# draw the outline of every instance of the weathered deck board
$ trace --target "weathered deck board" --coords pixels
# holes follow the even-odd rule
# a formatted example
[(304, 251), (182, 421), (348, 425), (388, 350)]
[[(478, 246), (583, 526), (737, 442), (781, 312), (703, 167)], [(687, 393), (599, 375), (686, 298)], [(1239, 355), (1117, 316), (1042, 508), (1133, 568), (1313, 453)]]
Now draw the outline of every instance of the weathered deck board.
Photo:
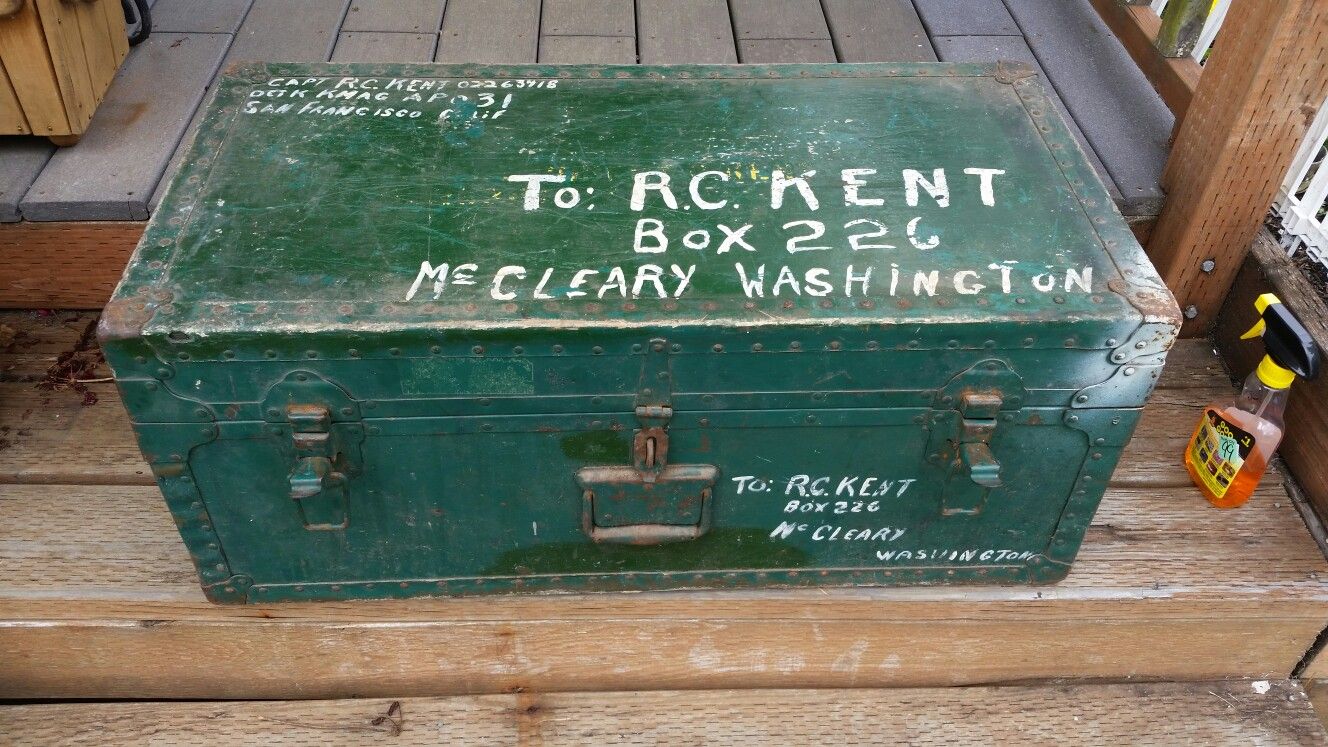
[(633, 64), (638, 61), (633, 37), (591, 36), (543, 36), (540, 41), (539, 61), (546, 63), (570, 63)]
[(327, 61), (336, 41), (338, 29), (348, 9), (349, 0), (256, 0), (236, 35), (226, 58), (226, 64), (241, 60), (260, 61), (315, 62)]
[(358, 31), (426, 33), (436, 34), (440, 28), (445, 0), (353, 0), (340, 29), (344, 32)]
[(1019, 36), (988, 36), (969, 35), (965, 36), (937, 36), (932, 39), (940, 59), (947, 62), (992, 62), (1000, 60), (1010, 60), (1028, 63), (1038, 70), (1047, 92), (1092, 165), (1118, 205), (1123, 203), (1122, 192), (1098, 156), (1091, 143), (1080, 129), (1061, 99), (1058, 92), (1048, 79), (1045, 71), (1023, 38)]
[(540, 19), (540, 0), (449, 0), (443, 16), (441, 36), (435, 58), (438, 62), (515, 63), (531, 63), (536, 61)]
[(769, 63), (816, 63), (835, 62), (836, 58), (832, 42), (828, 39), (758, 39), (740, 38), (737, 42), (740, 60), (744, 63), (754, 64)]
[(1004, 35), (1022, 35), (1020, 30), (1002, 0), (912, 0), (930, 35), (934, 37), (974, 35), (981, 36)]
[(153, 32), (172, 32), (189, 33), (194, 32), (236, 34), (254, 0), (158, 0), (152, 6)]
[[(25, 410), (34, 425), (0, 455), (0, 672), (0, 697), (332, 697), (491, 692), (514, 688), (556, 690), (688, 687), (820, 687), (994, 683), (1045, 677), (1176, 679), (1287, 676), (1328, 621), (1328, 566), (1273, 474), (1245, 509), (1212, 510), (1188, 484), (1177, 460), (1200, 403), (1229, 392), (1229, 382), (1202, 343), (1187, 341), (1178, 348), (1068, 579), (1054, 586), (656, 593), (218, 607), (204, 602), (172, 521), (137, 455), (113, 394), (88, 407), (72, 392), (39, 392), (30, 379), (44, 358), (80, 337), (78, 317), (43, 328), (27, 349), (0, 352), (0, 369), (18, 380), (0, 386), (1, 420), (7, 425)], [(587, 628), (615, 644), (611, 667), (599, 649), (584, 645)], [(53, 502), (79, 510), (49, 511)]]
[(738, 40), (803, 39), (830, 40), (829, 30), (819, 0), (730, 0), (733, 27)]
[(0, 137), (0, 223), (20, 221), (19, 202), (54, 152), (54, 146), (45, 140), (31, 137)]
[(141, 220), (148, 217), (148, 202), (230, 42), (229, 35), (156, 33), (130, 53), (77, 147), (58, 150), (28, 190), (19, 206), (24, 218), (35, 221), (83, 220)]
[(542, 0), (541, 34), (545, 36), (588, 36), (633, 37), (635, 33), (635, 17), (633, 0)]
[(144, 223), (140, 222), (26, 222), (0, 224), (0, 265), (5, 268), (5, 283), (0, 284), (0, 308), (100, 308), (107, 301), (143, 231)]
[[(142, 743), (299, 745), (388, 740), (397, 745), (474, 744), (537, 745), (747, 745), (751, 744), (842, 745), (932, 744), (973, 745), (1025, 743), (1094, 744), (1204, 744), (1323, 745), (1328, 739), (1305, 692), (1298, 683), (1279, 679), (1263, 690), (1241, 681), (1160, 684), (882, 690), (678, 691), (566, 694), (529, 693), (426, 699), (200, 703), (150, 703), (25, 705), (0, 710), (0, 729), (23, 744), (61, 745), (93, 742), (110, 747)], [(379, 718), (397, 703), (399, 734)]]
[(358, 31), (340, 33), (330, 61), (339, 62), (429, 62), (433, 57), (438, 36), (434, 33), (420, 33)]
[(641, 62), (648, 64), (704, 63), (737, 63), (737, 54), (726, 0), (638, 0), (638, 17), (639, 46)]
[(1168, 143), (1175, 118), (1089, 3), (1058, 0), (1022, 0), (1006, 3), (1050, 81), (1124, 196), (1120, 209), (1127, 215), (1158, 215), (1165, 196), (1159, 182), (1169, 149)]
[(910, 0), (823, 0), (823, 6), (839, 60), (843, 62), (934, 62), (937, 58), (923, 26)]

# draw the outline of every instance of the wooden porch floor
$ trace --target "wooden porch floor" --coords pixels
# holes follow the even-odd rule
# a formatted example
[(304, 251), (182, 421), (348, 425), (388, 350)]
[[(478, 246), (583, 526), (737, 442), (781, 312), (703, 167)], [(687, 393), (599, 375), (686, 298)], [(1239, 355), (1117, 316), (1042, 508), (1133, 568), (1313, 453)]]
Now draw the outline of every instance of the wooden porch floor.
[[(1218, 360), (1201, 340), (1182, 341), (1169, 362), (1067, 580), (1054, 586), (791, 590), (501, 597), (215, 607), (202, 597), (189, 558), (133, 440), (125, 413), (88, 337), (91, 313), (4, 312), (0, 322), (20, 330), (14, 345), (0, 349), (0, 642), (0, 698), (202, 699), (400, 697), (531, 691), (1002, 685), (1050, 679), (1182, 681), (1249, 678), (1283, 680), (1294, 675), (1328, 625), (1328, 563), (1308, 532), (1277, 472), (1270, 473), (1249, 505), (1235, 512), (1211, 509), (1191, 486), (1177, 459), (1201, 403), (1232, 392)], [(92, 382), (73, 389), (51, 385), (73, 373)]]
[(521, 63), (697, 63), (1023, 60), (1038, 67), (1053, 89), (1055, 99), (1126, 216), (1142, 221), (1157, 215), (1164, 195), (1158, 185), (1174, 118), (1086, 0), (337, 0), (154, 0), (155, 29), (147, 43), (133, 49), (79, 146), (57, 150), (37, 138), (0, 138), (0, 221), (141, 221), (148, 217), (181, 153), (211, 81), (222, 67), (236, 60), (299, 61), (413, 61)]

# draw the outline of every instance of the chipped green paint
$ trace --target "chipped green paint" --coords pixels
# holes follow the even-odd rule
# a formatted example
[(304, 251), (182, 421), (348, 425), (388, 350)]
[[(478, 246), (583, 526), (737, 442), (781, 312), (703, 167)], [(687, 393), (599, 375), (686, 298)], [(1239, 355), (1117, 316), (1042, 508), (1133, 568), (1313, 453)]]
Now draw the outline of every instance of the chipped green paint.
[(144, 450), (212, 600), (227, 602), (532, 591), (848, 584), (1052, 582), (1065, 574), (1179, 324), (1175, 305), (1029, 69), (1004, 65), (573, 66), (265, 65), (242, 66), (222, 77), (193, 144), (104, 315), (101, 337)]

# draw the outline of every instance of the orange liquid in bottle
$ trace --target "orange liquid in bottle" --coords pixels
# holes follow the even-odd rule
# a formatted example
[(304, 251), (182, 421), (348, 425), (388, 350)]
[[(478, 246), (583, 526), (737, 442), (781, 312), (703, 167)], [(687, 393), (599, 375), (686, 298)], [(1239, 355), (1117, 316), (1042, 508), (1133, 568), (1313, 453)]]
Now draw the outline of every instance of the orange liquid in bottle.
[[(1185, 465), (1192, 479), (1208, 501), (1218, 508), (1236, 508), (1247, 502), (1266, 470), (1268, 464), (1282, 437), (1282, 428), (1276, 424), (1245, 410), (1230, 406), (1223, 407), (1209, 406), (1191, 438), (1184, 453)], [(1253, 437), (1252, 447), (1230, 482), (1220, 494), (1211, 487), (1206, 479), (1207, 471), (1205, 465), (1196, 463), (1195, 443), (1208, 423), (1207, 414), (1210, 410), (1217, 413), (1223, 420)]]

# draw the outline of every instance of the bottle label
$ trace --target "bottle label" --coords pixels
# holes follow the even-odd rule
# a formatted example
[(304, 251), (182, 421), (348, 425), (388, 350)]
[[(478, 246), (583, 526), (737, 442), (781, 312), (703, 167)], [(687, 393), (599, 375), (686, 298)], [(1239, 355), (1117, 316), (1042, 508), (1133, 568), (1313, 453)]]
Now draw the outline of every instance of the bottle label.
[(1248, 433), (1224, 418), (1214, 410), (1207, 409), (1191, 446), (1191, 461), (1204, 484), (1217, 498), (1224, 496), (1252, 449), (1255, 439)]

